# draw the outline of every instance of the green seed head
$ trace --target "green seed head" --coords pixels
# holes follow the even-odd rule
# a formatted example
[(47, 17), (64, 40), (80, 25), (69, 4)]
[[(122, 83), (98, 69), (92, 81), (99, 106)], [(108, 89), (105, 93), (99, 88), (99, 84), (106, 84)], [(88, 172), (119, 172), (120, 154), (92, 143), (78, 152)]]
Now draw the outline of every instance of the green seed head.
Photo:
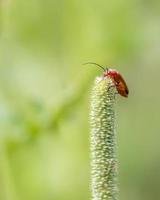
[(109, 77), (103, 78), (105, 77), (100, 77), (95, 80), (94, 86), (92, 91), (91, 102), (90, 124), (91, 126), (91, 180), (92, 196), (92, 200), (117, 200), (117, 164), (116, 152), (115, 129), (115, 112), (114, 108), (115, 102), (115, 94), (116, 90), (111, 79)]

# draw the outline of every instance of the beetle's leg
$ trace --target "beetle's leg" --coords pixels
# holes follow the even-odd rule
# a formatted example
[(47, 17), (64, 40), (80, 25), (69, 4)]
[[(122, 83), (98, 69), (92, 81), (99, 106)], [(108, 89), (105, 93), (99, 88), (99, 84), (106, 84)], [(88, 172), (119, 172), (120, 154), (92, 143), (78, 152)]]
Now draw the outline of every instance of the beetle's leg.
[(116, 82), (113, 83), (109, 86), (107, 92), (110, 88), (115, 87), (116, 87), (116, 92), (114, 94), (114, 99), (115, 99), (117, 94), (119, 94), (117, 90), (118, 83)]
[(113, 87), (115, 87), (115, 84), (112, 84), (108, 87), (107, 91), (108, 91)]
[(116, 91), (114, 95), (114, 99), (118, 93), (119, 94), (117, 90), (117, 86), (120, 84), (116, 82), (115, 81)]

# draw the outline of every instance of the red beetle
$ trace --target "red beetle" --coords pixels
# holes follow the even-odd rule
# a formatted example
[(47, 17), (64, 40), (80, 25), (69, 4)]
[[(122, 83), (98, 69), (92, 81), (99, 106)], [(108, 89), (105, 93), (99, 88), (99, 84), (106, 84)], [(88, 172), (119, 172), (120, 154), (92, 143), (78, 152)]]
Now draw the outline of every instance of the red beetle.
[(120, 95), (124, 97), (128, 97), (129, 91), (126, 83), (121, 75), (118, 71), (114, 69), (106, 68), (106, 69), (100, 65), (96, 63), (90, 62), (86, 63), (83, 64), (93, 64), (98, 66), (103, 69), (104, 73), (103, 74), (104, 77), (108, 76), (109, 77), (112, 79), (116, 87), (117, 91)]

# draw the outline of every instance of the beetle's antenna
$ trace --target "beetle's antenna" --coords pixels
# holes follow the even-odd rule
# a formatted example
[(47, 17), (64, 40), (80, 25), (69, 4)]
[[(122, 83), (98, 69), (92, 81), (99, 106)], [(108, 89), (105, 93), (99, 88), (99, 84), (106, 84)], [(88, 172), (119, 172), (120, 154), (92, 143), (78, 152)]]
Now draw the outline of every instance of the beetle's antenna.
[(83, 64), (84, 65), (89, 64), (93, 64), (98, 66), (102, 69), (104, 70), (102, 71), (106, 71), (106, 69), (109, 70), (108, 69), (107, 67), (105, 70), (105, 68), (98, 64), (93, 62), (88, 62)]

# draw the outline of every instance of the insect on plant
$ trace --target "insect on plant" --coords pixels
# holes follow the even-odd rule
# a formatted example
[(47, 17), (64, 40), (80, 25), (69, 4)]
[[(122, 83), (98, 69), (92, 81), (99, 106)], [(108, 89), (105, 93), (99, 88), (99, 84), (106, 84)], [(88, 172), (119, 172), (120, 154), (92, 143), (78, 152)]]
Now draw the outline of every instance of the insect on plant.
[(103, 77), (109, 77), (111, 78), (113, 82), (115, 87), (116, 87), (117, 91), (120, 95), (124, 97), (128, 97), (129, 91), (129, 90), (125, 81), (119, 72), (115, 69), (108, 68), (104, 68), (104, 67), (96, 63), (92, 62), (86, 62), (88, 63), (84, 63), (84, 65), (88, 64), (92, 64), (96, 65), (102, 69), (103, 69), (104, 73), (103, 71)]

